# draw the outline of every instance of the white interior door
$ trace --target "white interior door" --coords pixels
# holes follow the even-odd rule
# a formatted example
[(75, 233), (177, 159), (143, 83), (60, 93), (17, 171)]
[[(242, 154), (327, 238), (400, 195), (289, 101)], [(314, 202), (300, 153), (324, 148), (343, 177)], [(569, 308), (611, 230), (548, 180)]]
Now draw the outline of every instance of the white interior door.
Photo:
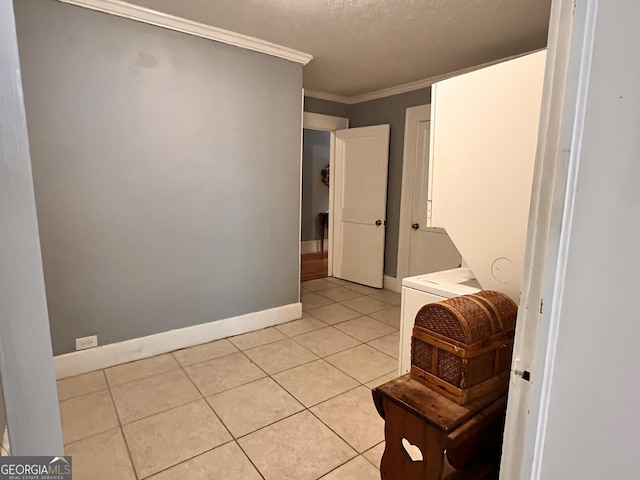
[(419, 120), (414, 127), (417, 131), (415, 147), (415, 161), (413, 167), (413, 193), (411, 219), (411, 225), (404, 225), (400, 228), (410, 228), (409, 264), (408, 275), (412, 276), (440, 271), (458, 267), (461, 262), (461, 256), (452, 241), (443, 229), (427, 227), (428, 206), (429, 160), (430, 120)]
[(456, 268), (461, 262), (460, 254), (444, 230), (440, 228), (428, 228), (427, 224), (430, 177), (429, 170), (429, 154), (431, 131), (431, 105), (421, 105), (406, 109), (403, 166), (398, 253), (397, 278), (401, 279), (406, 277)]
[(378, 288), (383, 288), (384, 257), (389, 136), (389, 125), (372, 126), (336, 131), (336, 148), (334, 180), (334, 233), (333, 272), (335, 277)]

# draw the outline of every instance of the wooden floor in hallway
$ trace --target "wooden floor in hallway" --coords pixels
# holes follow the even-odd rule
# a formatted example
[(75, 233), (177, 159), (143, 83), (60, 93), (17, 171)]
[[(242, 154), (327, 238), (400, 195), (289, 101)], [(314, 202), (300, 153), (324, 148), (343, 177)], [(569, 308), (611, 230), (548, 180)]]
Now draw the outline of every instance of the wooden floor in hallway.
[(328, 277), (328, 252), (321, 253), (317, 253), (301, 254), (301, 282)]

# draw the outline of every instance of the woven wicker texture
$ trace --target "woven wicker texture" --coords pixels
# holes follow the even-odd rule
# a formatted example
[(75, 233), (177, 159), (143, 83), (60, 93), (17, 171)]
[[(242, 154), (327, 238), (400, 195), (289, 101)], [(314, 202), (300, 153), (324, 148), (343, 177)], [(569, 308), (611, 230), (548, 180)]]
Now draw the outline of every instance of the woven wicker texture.
[[(492, 335), (491, 322), (487, 310), (482, 307), (480, 303), (468, 297), (455, 297), (444, 301), (425, 305), (419, 311), (415, 320), (416, 325), (467, 345), (486, 339)], [(470, 336), (465, 332), (462, 322), (467, 325)]]
[(462, 377), (462, 359), (446, 351), (440, 350), (438, 355), (437, 372), (429, 372), (435, 374), (443, 380), (457, 387), (461, 387)]
[(466, 343), (467, 339), (466, 335), (460, 321), (447, 305), (442, 302), (423, 306), (416, 315), (415, 324), (428, 330), (435, 332), (459, 342)]
[(496, 350), (486, 353), (468, 360), (468, 364), (465, 372), (464, 373), (461, 388), (466, 388), (471, 387), (491, 378), (494, 374), (495, 357), (497, 354)]
[(515, 327), (517, 312), (517, 304), (509, 297), (499, 292), (491, 291), (481, 291), (474, 295), (476, 296), (484, 298), (492, 303), (500, 316), (501, 322), (506, 331)]
[(415, 338), (412, 338), (412, 363), (423, 370), (432, 373), (431, 371), (432, 357), (433, 347), (426, 343)]

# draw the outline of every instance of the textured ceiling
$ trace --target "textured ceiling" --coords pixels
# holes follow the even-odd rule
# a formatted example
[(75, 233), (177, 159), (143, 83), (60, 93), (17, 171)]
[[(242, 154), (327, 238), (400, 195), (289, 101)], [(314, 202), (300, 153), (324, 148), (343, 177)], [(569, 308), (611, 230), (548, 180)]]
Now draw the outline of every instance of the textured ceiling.
[(304, 87), (308, 89), (350, 97), (410, 82), (438, 76), (484, 63), (542, 48), (546, 45), (551, 0), (179, 0), (128, 0), (138, 5), (259, 38), (311, 54), (315, 57), (304, 69)]

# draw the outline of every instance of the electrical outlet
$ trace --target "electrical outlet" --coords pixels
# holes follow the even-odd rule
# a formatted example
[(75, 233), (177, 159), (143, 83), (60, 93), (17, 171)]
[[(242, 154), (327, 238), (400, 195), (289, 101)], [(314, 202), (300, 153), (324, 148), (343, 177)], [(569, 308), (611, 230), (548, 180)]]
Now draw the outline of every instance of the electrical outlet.
[(94, 336), (89, 336), (80, 338), (76, 338), (76, 350), (82, 350), (98, 346), (98, 340), (97, 335), (92, 335)]

